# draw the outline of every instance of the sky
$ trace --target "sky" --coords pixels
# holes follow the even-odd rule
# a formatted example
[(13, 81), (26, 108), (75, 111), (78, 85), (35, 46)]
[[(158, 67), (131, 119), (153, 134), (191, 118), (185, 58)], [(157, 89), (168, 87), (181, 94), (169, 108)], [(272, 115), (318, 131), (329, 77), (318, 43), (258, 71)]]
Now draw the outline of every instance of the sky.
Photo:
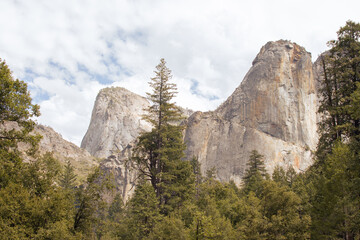
[(336, 38), (336, 32), (349, 20), (360, 22), (360, 1), (356, 0), (297, 1), (263, 0), (242, 1), (238, 0), (183, 0), (179, 1), (167, 0), (77, 0), (73, 1), (55, 0), (1, 0), (0, 15), (0, 58), (6, 61), (13, 73), (14, 77), (27, 82), (34, 103), (39, 104), (42, 115), (38, 118), (37, 122), (51, 127), (65, 138), (79, 146), (90, 122), (91, 114), (96, 96), (100, 89), (112, 86), (120, 86), (143, 96), (151, 90), (148, 85), (150, 78), (154, 76), (154, 71), (161, 58), (165, 58), (167, 65), (172, 71), (172, 82), (176, 83), (179, 92), (175, 100), (179, 106), (202, 111), (213, 110), (224, 101), (238, 87), (260, 49), (267, 42), (281, 39), (290, 40), (302, 46), (311, 53), (314, 61), (321, 52), (328, 50), (326, 42)]

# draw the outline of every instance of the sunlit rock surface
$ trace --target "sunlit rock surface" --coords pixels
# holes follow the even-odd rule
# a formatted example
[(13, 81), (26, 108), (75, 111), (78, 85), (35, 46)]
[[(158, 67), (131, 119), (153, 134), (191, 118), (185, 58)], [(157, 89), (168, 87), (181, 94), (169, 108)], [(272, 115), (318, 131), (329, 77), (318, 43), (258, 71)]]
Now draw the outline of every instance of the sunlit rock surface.
[(188, 119), (185, 139), (187, 146), (187, 156), (197, 156), (202, 165), (203, 172), (215, 166), (218, 178), (224, 181), (232, 180), (239, 182), (245, 171), (250, 151), (255, 149), (264, 156), (267, 170), (271, 173), (276, 165), (280, 165), (284, 167), (292, 166), (298, 171), (304, 170), (312, 163), (311, 150), (315, 150), (318, 138), (317, 133), (317, 93), (310, 53), (298, 45), (289, 41), (268, 42), (256, 57), (251, 68), (239, 86), (229, 98), (214, 111), (205, 113), (197, 112)]

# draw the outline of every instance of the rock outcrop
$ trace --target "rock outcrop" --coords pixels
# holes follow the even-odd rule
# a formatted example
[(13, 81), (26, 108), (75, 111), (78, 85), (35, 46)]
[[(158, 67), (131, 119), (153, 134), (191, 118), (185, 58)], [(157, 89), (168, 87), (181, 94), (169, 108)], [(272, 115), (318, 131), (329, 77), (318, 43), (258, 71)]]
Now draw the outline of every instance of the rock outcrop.
[[(268, 42), (256, 57), (251, 68), (240, 85), (228, 99), (214, 111), (208, 112), (195, 112), (183, 123), (187, 126), (184, 136), (187, 147), (186, 154), (189, 159), (193, 156), (197, 156), (202, 166), (203, 172), (214, 167), (217, 169), (217, 177), (223, 181), (233, 180), (239, 184), (246, 169), (246, 164), (251, 150), (256, 150), (265, 157), (266, 167), (270, 174), (276, 165), (287, 167), (292, 166), (298, 171), (305, 170), (312, 162), (312, 152), (316, 147), (318, 138), (317, 133), (317, 85), (314, 76), (319, 77), (319, 67), (313, 66), (310, 53), (298, 45), (289, 41)], [(93, 111), (90, 125), (81, 146), (97, 157), (107, 158), (104, 162), (104, 169), (111, 171), (118, 177), (117, 188), (122, 189), (124, 199), (132, 187), (135, 176), (130, 173), (127, 159), (133, 142), (140, 132), (150, 130), (149, 124), (140, 118), (144, 113), (143, 109), (150, 105), (146, 99), (128, 91), (122, 88), (108, 88), (102, 90), (97, 97)]]
[(297, 170), (304, 170), (312, 163), (311, 150), (315, 149), (317, 142), (317, 93), (310, 53), (298, 45), (289, 41), (279, 40), (281, 41), (267, 43), (256, 57), (251, 68), (240, 85), (228, 99), (214, 111), (205, 113), (197, 112), (188, 119), (185, 139), (187, 146), (187, 156), (197, 156), (202, 166), (203, 172), (215, 166), (218, 178), (224, 181), (234, 180), (239, 183), (245, 171), (250, 150), (255, 150), (264, 155), (267, 170), (271, 173), (276, 165), (287, 167), (292, 166)]
[(117, 193), (121, 194), (123, 200), (126, 201), (131, 197), (134, 192), (137, 178), (138, 174), (131, 161), (129, 161), (132, 153), (132, 149), (133, 145), (129, 144), (124, 150), (116, 154), (108, 156), (107, 158), (101, 161), (100, 168), (106, 173), (110, 173), (114, 182), (113, 183), (116, 189)]
[[(146, 113), (145, 111), (150, 105), (147, 99), (120, 87), (113, 87), (109, 88), (105, 88), (100, 91), (95, 102), (89, 127), (80, 146), (90, 152), (94, 156), (100, 158), (106, 158), (112, 155), (118, 156), (125, 149), (134, 142), (141, 132), (150, 131), (152, 127), (148, 122), (142, 119), (143, 115)], [(193, 112), (192, 110), (180, 108), (185, 117), (189, 117)]]
[(142, 119), (142, 115), (145, 113), (144, 109), (148, 107), (149, 103), (145, 98), (120, 87), (112, 87), (103, 89), (100, 91), (96, 99), (92, 114), (90, 125), (82, 141), (81, 146), (83, 148), (90, 152), (94, 156), (100, 158), (106, 158), (124, 150), (128, 144), (138, 137), (141, 132), (150, 130), (151, 128), (150, 124)]
[[(103, 88), (99, 93), (94, 104), (91, 121), (88, 130), (81, 143), (81, 147), (87, 150), (96, 157), (105, 159), (101, 162), (100, 166), (105, 172), (110, 173), (114, 176), (115, 186), (125, 200), (130, 196), (134, 190), (135, 181), (137, 176), (136, 171), (132, 168), (129, 160), (134, 143), (141, 132), (147, 131), (151, 131), (151, 125), (141, 117), (146, 113), (144, 109), (148, 108), (150, 105), (147, 99), (120, 87)], [(194, 112), (191, 110), (180, 108), (186, 118)]]

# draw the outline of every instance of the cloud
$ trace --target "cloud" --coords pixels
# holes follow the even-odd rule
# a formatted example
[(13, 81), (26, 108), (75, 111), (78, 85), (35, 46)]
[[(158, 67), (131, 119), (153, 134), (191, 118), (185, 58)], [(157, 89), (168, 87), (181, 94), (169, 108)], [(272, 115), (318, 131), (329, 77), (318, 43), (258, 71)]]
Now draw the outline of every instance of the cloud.
[(240, 83), (262, 45), (271, 40), (288, 39), (298, 43), (313, 53), (313, 60), (325, 49), (327, 40), (336, 38), (336, 31), (349, 19), (360, 22), (358, 11), (360, 5), (358, 1), (347, 1), (347, 4), (339, 4), (335, 1), (257, 1), (247, 2), (232, 0), (217, 1), (213, 0), (182, 1), (110, 0), (105, 2), (96, 0), (63, 1), (59, 0), (49, 1), (3, 0), (0, 13), (3, 19), (0, 23), (0, 57), (7, 61), (15, 76), (28, 82), (34, 101), (40, 105), (42, 114), (38, 122), (51, 126), (69, 140), (79, 145), (90, 121), (92, 107), (97, 93), (102, 88), (108, 86), (121, 86), (142, 95), (149, 90), (147, 84), (160, 58), (165, 58), (174, 76), (173, 80), (178, 86), (179, 93), (176, 100), (181, 106), (204, 111), (214, 109), (231, 94)]

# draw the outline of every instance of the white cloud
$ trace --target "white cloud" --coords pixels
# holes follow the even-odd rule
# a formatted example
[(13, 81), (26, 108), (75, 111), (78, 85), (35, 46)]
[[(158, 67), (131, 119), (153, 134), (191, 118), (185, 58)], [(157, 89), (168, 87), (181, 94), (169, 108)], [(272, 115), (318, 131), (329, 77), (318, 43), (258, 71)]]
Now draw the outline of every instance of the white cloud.
[(5, 0), (1, 3), (0, 14), (2, 20), (0, 24), (0, 57), (7, 61), (15, 76), (28, 82), (34, 98), (41, 106), (42, 115), (38, 122), (50, 125), (67, 139), (79, 144), (88, 126), (92, 108), (97, 92), (103, 87), (113, 85), (122, 86), (142, 95), (149, 90), (147, 83), (160, 59), (164, 57), (172, 71), (180, 93), (176, 100), (179, 104), (196, 110), (212, 110), (228, 97), (240, 83), (260, 48), (268, 41), (282, 39), (289, 39), (303, 46), (312, 53), (314, 59), (325, 49), (327, 40), (336, 38), (336, 31), (349, 19), (360, 22), (358, 11), (360, 3), (354, 0), (341, 4), (334, 0), (322, 1), (267, 1), (263, 0), (248, 2), (232, 0), (194, 0), (174, 1), (118, 0), (100, 1), (96, 0), (68, 1), (55, 0), (51, 1)]

